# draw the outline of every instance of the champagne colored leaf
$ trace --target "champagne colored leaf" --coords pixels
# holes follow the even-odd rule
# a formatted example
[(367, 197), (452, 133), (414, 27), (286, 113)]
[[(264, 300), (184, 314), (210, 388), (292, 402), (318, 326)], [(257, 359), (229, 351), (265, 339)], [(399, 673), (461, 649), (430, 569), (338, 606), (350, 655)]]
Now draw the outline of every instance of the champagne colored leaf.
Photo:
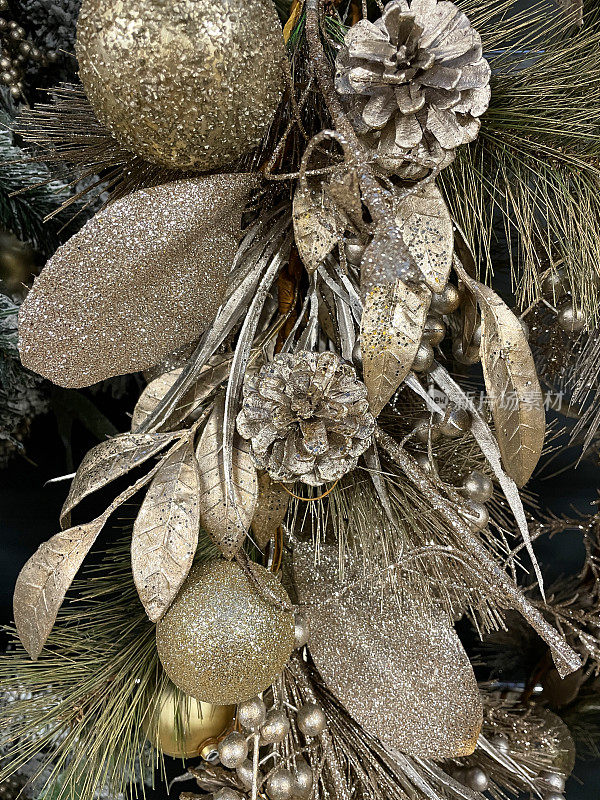
[[(167, 421), (170, 427), (174, 427), (187, 417), (195, 412), (210, 395), (213, 390), (225, 380), (229, 372), (231, 357), (224, 358), (220, 357), (213, 360), (203, 368), (199, 378), (183, 396), (169, 416)], [(182, 372), (183, 368), (178, 368), (161, 375), (149, 383), (142, 393), (134, 409), (132, 420), (131, 431), (137, 431), (171, 389)]]
[(308, 186), (299, 186), (296, 190), (293, 202), (293, 220), (295, 240), (299, 255), (307, 270), (312, 273), (324, 260), (337, 244), (340, 237), (338, 216), (335, 206), (331, 200), (320, 188), (314, 189)]
[(87, 554), (110, 516), (118, 507), (136, 494), (160, 469), (165, 460), (171, 456), (172, 450), (145, 475), (121, 492), (101, 515), (92, 521), (57, 534), (38, 548), (22, 569), (16, 583), (13, 601), (14, 616), (18, 634), (24, 647), (34, 660), (38, 657), (53, 627), (67, 591)]
[(19, 637), (25, 649), (34, 660), (38, 658), (53, 627), (67, 591), (88, 552), (96, 540), (108, 517), (106, 513), (89, 523), (74, 527), (57, 534), (42, 544), (21, 570), (16, 583), (13, 601), (15, 623)]
[(226, 557), (233, 558), (243, 543), (255, 512), (258, 493), (257, 473), (251, 458), (249, 442), (243, 441), (236, 432), (233, 439), (232, 465), (234, 496), (227, 495), (223, 451), (224, 402), (221, 398), (215, 405), (199, 440), (196, 452), (200, 471), (200, 520), (201, 524)]
[(316, 566), (312, 542), (295, 542), (293, 555), (294, 579), (301, 607), (310, 619), (311, 631), (309, 646), (312, 658), (328, 687), (356, 721), (369, 733), (377, 737), (383, 745), (415, 757), (435, 758), (460, 757), (474, 752), (482, 721), (482, 708), (477, 685), (471, 664), (456, 634), (442, 613), (419, 598), (405, 597), (401, 605), (387, 585), (374, 585), (365, 578), (362, 564), (349, 555), (345, 556), (343, 578), (340, 578), (339, 549), (330, 545), (321, 546)]
[(481, 359), (486, 387), (504, 467), (520, 488), (529, 480), (542, 452), (545, 432), (545, 419), (544, 400), (538, 380), (534, 361), (522, 326), (519, 320), (493, 290), (471, 278), (464, 271), (461, 277), (470, 287), (476, 296), (482, 313)]
[(260, 471), (258, 475), (258, 490), (257, 503), (251, 525), (253, 536), (260, 548), (264, 548), (275, 534), (282, 523), (288, 510), (290, 496), (280, 483), (274, 482), (266, 472)]
[(401, 231), (404, 241), (422, 274), (423, 278), (432, 291), (441, 292), (447, 282), (452, 263), (453, 245), (453, 226), (450, 213), (440, 191), (433, 182), (422, 187), (414, 194), (400, 201), (396, 208), (396, 221)]
[(409, 373), (421, 340), (431, 295), (428, 289), (419, 285), (409, 286), (399, 279), (392, 284), (376, 287), (369, 292), (366, 298), (361, 325), (361, 346), (363, 362), (363, 377), (368, 390), (369, 400), (372, 413), (377, 416)]
[(163, 464), (152, 481), (134, 524), (131, 551), (133, 576), (138, 593), (150, 620), (156, 623), (165, 614), (191, 568), (198, 541), (200, 520), (198, 500), (200, 475), (193, 445), (188, 442), (175, 449)]
[(90, 450), (84, 458), (72, 482), (69, 493), (61, 511), (61, 527), (66, 527), (72, 510), (87, 496), (98, 490), (137, 467), (162, 450), (175, 436), (171, 433), (137, 434), (127, 433), (105, 441)]

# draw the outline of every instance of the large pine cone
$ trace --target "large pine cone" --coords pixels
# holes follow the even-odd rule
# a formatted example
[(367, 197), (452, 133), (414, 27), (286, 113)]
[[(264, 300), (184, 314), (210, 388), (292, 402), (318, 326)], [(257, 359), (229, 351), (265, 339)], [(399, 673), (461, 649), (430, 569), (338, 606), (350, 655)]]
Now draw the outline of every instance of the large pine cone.
[(452, 3), (445, 0), (393, 0), (386, 5), (382, 17), (374, 23), (362, 19), (348, 31), (336, 61), (336, 88), (345, 99), (357, 132), (370, 149), (376, 149), (381, 167), (404, 177), (415, 177), (426, 168), (445, 166), (452, 161), (454, 148), (476, 139), (480, 126), (479, 117), (486, 111), (490, 98), (490, 66), (483, 57), (480, 35), (470, 25), (468, 18)]
[(274, 480), (289, 482), (300, 480), (309, 485), (319, 485), (325, 482), (337, 480), (356, 466), (359, 457), (368, 447), (376, 423), (369, 410), (366, 385), (358, 379), (355, 369), (332, 352), (316, 353), (302, 351), (292, 354), (280, 354), (261, 368), (257, 375), (247, 377), (244, 386), (244, 401), (236, 425), (241, 436), (251, 441), (251, 453), (257, 467), (265, 469)]

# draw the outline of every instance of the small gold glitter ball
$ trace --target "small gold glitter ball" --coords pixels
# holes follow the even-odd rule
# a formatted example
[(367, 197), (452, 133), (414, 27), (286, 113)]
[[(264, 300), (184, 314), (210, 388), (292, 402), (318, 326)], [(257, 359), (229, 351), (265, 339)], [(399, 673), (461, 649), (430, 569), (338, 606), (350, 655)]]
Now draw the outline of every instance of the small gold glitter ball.
[[(265, 690), (282, 671), (294, 647), (294, 616), (262, 596), (239, 565), (224, 559), (215, 559), (194, 567), (169, 610), (157, 626), (156, 634), (159, 657), (168, 676), (182, 691), (202, 701), (217, 704), (237, 704)], [(286, 593), (273, 573), (255, 565), (269, 591), (283, 602), (290, 603)]]
[(282, 32), (272, 0), (83, 0), (78, 22), (76, 50), (82, 83), (96, 115), (122, 145), (148, 161), (170, 167), (203, 171), (229, 163), (259, 143), (271, 122), (282, 95), (285, 53)]
[(232, 705), (216, 705), (200, 702), (188, 696), (182, 696), (170, 686), (163, 690), (157, 703), (155, 712), (147, 718), (144, 730), (149, 741), (166, 755), (178, 758), (189, 758), (196, 757), (206, 749), (216, 752), (218, 741), (232, 725), (236, 707)]

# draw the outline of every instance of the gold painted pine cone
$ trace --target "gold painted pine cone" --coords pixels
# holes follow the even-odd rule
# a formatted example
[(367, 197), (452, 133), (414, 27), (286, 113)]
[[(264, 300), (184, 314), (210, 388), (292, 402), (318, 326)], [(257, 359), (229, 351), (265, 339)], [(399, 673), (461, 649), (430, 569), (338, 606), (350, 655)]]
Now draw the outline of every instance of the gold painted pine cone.
[(374, 23), (362, 19), (349, 30), (336, 60), (336, 88), (345, 100), (356, 130), (370, 149), (376, 149), (380, 166), (405, 177), (416, 177), (426, 168), (445, 166), (451, 162), (455, 148), (476, 139), (480, 126), (479, 118), (487, 109), (490, 98), (490, 66), (482, 56), (481, 38), (468, 19), (454, 4), (445, 0), (393, 0), (386, 5), (382, 16)]
[(359, 457), (369, 446), (375, 423), (368, 404), (366, 386), (358, 378), (355, 369), (332, 352), (316, 353), (303, 351), (293, 354), (280, 354), (261, 368), (258, 374), (247, 378), (244, 387), (244, 402), (237, 419), (239, 435), (251, 441), (251, 454), (257, 467), (265, 469), (274, 480), (285, 482), (301, 481), (314, 486), (338, 479), (355, 467)]

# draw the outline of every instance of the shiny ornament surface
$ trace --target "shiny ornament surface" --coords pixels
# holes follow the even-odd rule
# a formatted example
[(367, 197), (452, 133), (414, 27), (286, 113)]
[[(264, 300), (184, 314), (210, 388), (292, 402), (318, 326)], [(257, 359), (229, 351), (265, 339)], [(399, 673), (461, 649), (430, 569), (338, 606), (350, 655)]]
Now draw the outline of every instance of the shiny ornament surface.
[(304, 798), (309, 797), (312, 792), (314, 781), (314, 777), (312, 769), (305, 759), (297, 759), (294, 770), (294, 786), (293, 793), (295, 797)]
[(266, 705), (260, 697), (252, 697), (239, 703), (236, 716), (236, 721), (241, 727), (247, 731), (254, 731), (262, 725), (266, 718)]
[(225, 768), (234, 769), (241, 765), (246, 760), (248, 753), (248, 744), (245, 736), (234, 730), (218, 744), (218, 755), (221, 763)]
[[(264, 598), (237, 563), (216, 559), (194, 567), (168, 612), (158, 624), (156, 632), (158, 653), (165, 670), (173, 682), (188, 694), (203, 701), (221, 704), (238, 703), (265, 689), (280, 674), (294, 646), (294, 630), (293, 615)], [(287, 595), (274, 575), (255, 564), (255, 573), (268, 590), (283, 603), (289, 603)]]
[(211, 322), (223, 298), (227, 278), (238, 244), (242, 211), (257, 177), (247, 174), (230, 174), (176, 181), (135, 192), (110, 204), (96, 215), (49, 259), (23, 304), (19, 316), (19, 348), (23, 365), (64, 387), (88, 386), (110, 377), (149, 368), (181, 346), (196, 339)]
[(262, 742), (270, 744), (281, 742), (288, 735), (290, 728), (290, 724), (288, 716), (283, 709), (272, 709), (268, 714), (266, 720), (260, 729), (260, 733)]
[(146, 734), (151, 744), (157, 746), (164, 754), (172, 757), (189, 758), (196, 757), (210, 739), (216, 744), (216, 740), (232, 725), (236, 706), (230, 705), (212, 705), (181, 694), (170, 686), (162, 692), (157, 708), (157, 712), (147, 721)]
[(259, 143), (269, 126), (282, 95), (285, 56), (282, 32), (273, 3), (269, 0), (178, 0), (174, 3), (152, 0), (84, 0), (78, 20), (76, 50), (82, 83), (96, 115), (124, 147), (148, 161), (168, 167), (204, 171), (229, 163)]
[(266, 790), (270, 800), (288, 800), (292, 797), (295, 785), (294, 777), (290, 770), (282, 767), (276, 769), (267, 781)]

